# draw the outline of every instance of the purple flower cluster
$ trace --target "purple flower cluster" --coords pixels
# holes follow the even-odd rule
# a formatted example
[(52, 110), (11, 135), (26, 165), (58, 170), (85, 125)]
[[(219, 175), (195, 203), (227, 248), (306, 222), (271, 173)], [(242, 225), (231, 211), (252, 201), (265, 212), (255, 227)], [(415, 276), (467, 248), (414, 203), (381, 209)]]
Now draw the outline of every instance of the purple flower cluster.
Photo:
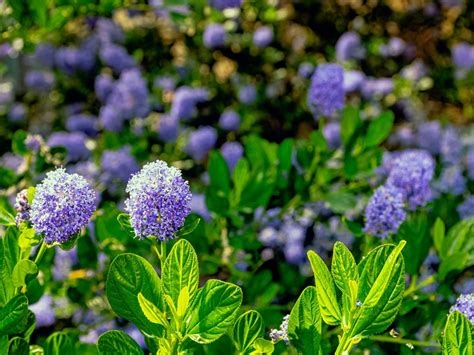
[(60, 243), (60, 244), (68, 241), (70, 237), (78, 233), (88, 222), (96, 208), (95, 204), (96, 196), (94, 191), (83, 177), (76, 174), (70, 174), (66, 173), (65, 169), (60, 168), (48, 173), (45, 179), (36, 187), (35, 196), (32, 204), (30, 213), (31, 221), (36, 233), (44, 235), (44, 239), (47, 244)]
[(406, 214), (404, 208), (404, 201), (402, 192), (394, 186), (388, 185), (379, 187), (374, 193), (370, 199), (366, 208), (365, 213), (366, 222), (364, 230), (367, 233), (383, 238), (387, 237), (391, 233), (396, 233), (399, 227), (406, 218)]
[(334, 115), (336, 111), (342, 109), (344, 105), (344, 90), (343, 86), (344, 78), (342, 67), (336, 64), (323, 64), (318, 66), (312, 76), (307, 98), (307, 103), (315, 119), (319, 119), (319, 117), (324, 116), (329, 117)]
[(18, 103), (14, 103), (11, 107), (8, 114), (8, 119), (12, 122), (20, 122), (24, 120), (26, 115), (26, 108), (24, 104)]
[(387, 180), (387, 184), (397, 188), (401, 191), (403, 198), (407, 201), (409, 209), (414, 210), (416, 207), (424, 205), (428, 200), (430, 196), (430, 183), (433, 177), (435, 162), (428, 152), (421, 150), (408, 150), (403, 152), (395, 159)]
[(224, 26), (220, 24), (209, 24), (205, 29), (203, 36), (203, 42), (205, 47), (210, 49), (217, 48), (223, 46), (226, 40), (226, 32)]
[(228, 8), (236, 8), (241, 7), (243, 0), (210, 0), (209, 2), (211, 6), (219, 10), (224, 10)]
[(140, 172), (136, 174), (129, 180), (126, 190), (130, 197), (125, 201), (126, 210), (130, 215), (130, 220), (136, 235), (140, 240), (149, 236), (153, 236), (162, 241), (166, 241), (175, 237), (175, 233), (183, 226), (185, 219), (190, 212), (191, 193), (187, 181), (183, 179), (179, 170), (173, 167), (169, 167), (165, 162), (159, 160), (145, 165)]
[(435, 184), (436, 189), (441, 192), (445, 193), (449, 193), (455, 195), (460, 195), (465, 191), (466, 187), (466, 180), (463, 175), (461, 167), (458, 165), (452, 165), (447, 167), (443, 168), (441, 175), (439, 179)]
[(254, 32), (253, 37), (253, 41), (254, 45), (258, 48), (264, 48), (268, 46), (273, 40), (273, 31), (271, 27), (267, 26), (263, 26), (261, 27), (260, 27)]
[(225, 142), (221, 148), (221, 153), (228, 165), (229, 169), (231, 172), (233, 171), (235, 166), (242, 156), (244, 151), (242, 145), (238, 142)]
[(163, 114), (160, 118), (159, 123), (158, 134), (161, 139), (165, 142), (171, 142), (175, 141), (178, 135), (179, 123), (179, 118), (175, 116), (168, 114)]
[(257, 91), (255, 85), (251, 84), (247, 84), (242, 86), (238, 89), (238, 98), (241, 104), (249, 105), (255, 102), (257, 98)]
[(362, 45), (360, 37), (357, 33), (353, 32), (346, 32), (339, 38), (337, 42), (335, 47), (336, 53), (336, 57), (337, 61), (342, 62), (353, 60), (359, 60), (365, 58), (365, 50)]
[(71, 116), (67, 118), (66, 123), (66, 127), (69, 131), (74, 132), (81, 132), (89, 136), (94, 136), (98, 133), (97, 126), (97, 117), (87, 114), (77, 114)]
[(185, 148), (186, 153), (187, 153), (196, 161), (201, 161), (205, 158), (207, 154), (215, 145), (217, 141), (217, 133), (214, 127), (208, 126), (202, 126), (195, 131), (190, 134), (188, 142)]
[(47, 144), (50, 147), (62, 147), (66, 148), (67, 152), (67, 160), (70, 162), (88, 158), (90, 154), (90, 150), (86, 147), (85, 142), (87, 137), (81, 132), (53, 132), (49, 137)]
[(171, 110), (171, 115), (181, 120), (186, 120), (192, 118), (196, 113), (196, 108), (197, 104), (208, 101), (209, 99), (209, 93), (206, 89), (198, 88), (194, 88), (183, 86), (176, 90), (172, 103)]
[(457, 211), (461, 219), (465, 219), (474, 217), (474, 196), (469, 196), (457, 207)]
[(100, 48), (99, 54), (100, 58), (104, 64), (112, 69), (116, 73), (120, 73), (125, 70), (132, 68), (136, 66), (134, 59), (130, 56), (125, 48), (121, 46), (111, 43), (109, 43)]
[(31, 208), (28, 201), (28, 192), (25, 188), (17, 194), (14, 207), (17, 212), (15, 219), (17, 226), (18, 226), (23, 222), (29, 222), (30, 218), (30, 214)]
[(27, 88), (35, 92), (40, 93), (47, 92), (51, 90), (54, 85), (55, 81), (54, 75), (50, 72), (46, 71), (33, 70), (28, 72), (25, 76), (25, 84)]
[(339, 147), (341, 143), (340, 134), (340, 123), (338, 122), (328, 122), (323, 128), (323, 134), (326, 140), (328, 145), (331, 149), (335, 149)]
[(472, 294), (461, 294), (458, 298), (456, 302), (456, 304), (451, 307), (450, 312), (457, 311), (458, 311), (468, 318), (469, 321), (473, 324), (474, 324), (474, 293), (470, 293)]
[(238, 113), (233, 110), (229, 109), (226, 109), (221, 115), (219, 119), (219, 127), (227, 131), (234, 131), (239, 129), (240, 125), (240, 117)]
[(139, 167), (135, 158), (131, 153), (129, 146), (125, 146), (118, 150), (114, 151), (105, 150), (101, 159), (101, 165), (102, 172), (100, 176), (100, 180), (110, 193), (114, 194), (118, 192), (120, 188), (126, 184), (131, 175), (139, 171)]
[(269, 334), (270, 339), (275, 343), (279, 341), (279, 340), (283, 340), (287, 346), (291, 344), (290, 343), (288, 336), (288, 324), (290, 315), (286, 315), (283, 319), (279, 329), (272, 329)]

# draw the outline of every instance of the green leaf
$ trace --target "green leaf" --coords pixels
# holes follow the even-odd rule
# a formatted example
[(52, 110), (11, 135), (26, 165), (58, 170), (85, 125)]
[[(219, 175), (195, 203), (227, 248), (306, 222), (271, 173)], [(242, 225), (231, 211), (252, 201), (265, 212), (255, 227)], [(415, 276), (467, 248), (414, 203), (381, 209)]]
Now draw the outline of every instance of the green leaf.
[(357, 200), (356, 196), (351, 193), (343, 191), (336, 191), (334, 192), (330, 192), (326, 197), (326, 201), (328, 204), (330, 209), (337, 213), (343, 213), (349, 209), (353, 208), (357, 204)]
[(28, 302), (26, 296), (22, 295), (17, 295), (10, 300), (4, 307), (0, 309), (0, 336), (5, 335), (14, 334), (23, 330), (27, 323), (28, 319)]
[(438, 217), (434, 225), (433, 232), (433, 239), (435, 248), (439, 251), (442, 249), (443, 242), (445, 237), (445, 225), (442, 219)]
[(55, 332), (48, 337), (44, 345), (44, 355), (60, 355), (69, 354), (73, 355), (76, 353), (74, 343), (71, 337), (67, 333), (63, 332)]
[(132, 355), (143, 354), (143, 352), (139, 345), (127, 334), (125, 332), (117, 330), (111, 330), (104, 333), (99, 337), (97, 345), (98, 350), (101, 355), (128, 354)]
[(262, 317), (257, 311), (251, 310), (241, 315), (236, 322), (233, 329), (233, 339), (237, 349), (241, 353), (246, 353), (251, 347), (255, 341), (258, 337), (263, 335), (264, 326)]
[(19, 258), (18, 237), (18, 229), (15, 227), (9, 227), (4, 235), (0, 239), (0, 306), (4, 305), (13, 297), (15, 289), (12, 278), (12, 272)]
[(341, 311), (338, 303), (333, 279), (324, 261), (313, 251), (309, 251), (308, 256), (314, 275), (318, 301), (322, 318), (327, 325), (336, 325), (340, 323), (341, 319)]
[(230, 175), (227, 163), (220, 153), (221, 152), (216, 151), (212, 151), (209, 158), (209, 163), (208, 170), (209, 172), (210, 186), (214, 189), (219, 193), (222, 193), (223, 196), (228, 196), (230, 189)]
[(162, 310), (161, 281), (150, 263), (143, 258), (137, 255), (128, 253), (124, 253), (116, 257), (113, 261), (110, 266), (106, 283), (106, 291), (108, 300), (112, 308), (117, 315), (132, 322), (141, 330), (150, 335), (156, 335), (161, 333), (162, 327), (149, 321), (143, 313), (139, 304), (138, 296), (141, 292), (145, 298)]
[(431, 245), (431, 238), (428, 226), (428, 219), (426, 214), (419, 214), (412, 216), (402, 223), (394, 239), (397, 242), (404, 240), (408, 243), (403, 250), (403, 256), (404, 256), (406, 272), (412, 275), (417, 275), (420, 268), (427, 256)]
[(185, 314), (190, 301), (190, 296), (187, 285), (180, 291), (180, 293), (178, 299), (178, 303), (176, 309), (177, 316), (180, 318), (184, 316)]
[(9, 226), (16, 226), (15, 217), (8, 211), (4, 208), (5, 207), (0, 206), (0, 225)]
[(30, 0), (29, 5), (30, 9), (33, 14), (34, 19), (36, 23), (34, 24), (41, 26), (45, 26), (47, 21), (47, 1), (41, 0)]
[(38, 245), (41, 240), (41, 236), (35, 234), (35, 230), (32, 228), (26, 228), (22, 230), (20, 235), (18, 239), (18, 244), (22, 250), (31, 250), (28, 248), (30, 248), (35, 245)]
[(130, 217), (129, 214), (125, 213), (120, 213), (119, 215), (118, 213), (117, 220), (118, 222), (122, 228), (128, 230), (132, 230), (133, 228), (130, 221)]
[(320, 345), (322, 321), (318, 303), (316, 287), (310, 286), (304, 289), (291, 311), (288, 326), (288, 333), (291, 344), (303, 354), (317, 354), (321, 353)]
[(395, 248), (393, 245), (383, 245), (373, 250), (359, 265), (360, 282), (359, 289), (359, 300), (363, 303), (355, 318), (351, 331), (351, 337), (359, 336), (363, 337), (379, 333), (385, 330), (394, 320), (402, 302), (405, 285), (405, 274), (403, 257), (401, 253), (406, 243), (405, 241), (401, 241)]
[(145, 298), (141, 292), (138, 295), (138, 301), (141, 309), (147, 319), (151, 322), (157, 324), (159, 324), (165, 327), (168, 325), (168, 321), (167, 321), (166, 317), (161, 310), (152, 303)]
[(461, 312), (455, 311), (449, 315), (445, 326), (443, 340), (443, 355), (470, 355), (474, 353), (473, 344), (473, 335), (474, 331), (473, 326), (469, 320)]
[(191, 304), (186, 315), (183, 325), (184, 329), (182, 333), (194, 341), (201, 344), (207, 344), (213, 342), (226, 333), (227, 329), (232, 325), (242, 302), (242, 292), (239, 286), (218, 280), (208, 280), (203, 288), (199, 289)]
[(270, 341), (263, 338), (259, 338), (254, 342), (253, 346), (255, 350), (251, 353), (252, 355), (263, 354), (272, 354), (274, 351), (274, 344)]
[(183, 227), (178, 230), (176, 234), (177, 237), (182, 237), (192, 233), (197, 227), (199, 224), (201, 219), (195, 215), (191, 214), (186, 219)]
[(9, 342), (8, 354), (11, 355), (28, 355), (30, 354), (28, 342), (24, 339), (20, 337), (13, 337)]
[(38, 267), (33, 261), (26, 259), (19, 261), (14, 267), (12, 275), (12, 279), (14, 287), (19, 287), (26, 286), (31, 280), (35, 278), (38, 273)]
[(376, 146), (383, 142), (387, 138), (390, 133), (393, 126), (394, 120), (394, 114), (390, 111), (386, 111), (381, 114), (378, 118), (372, 121), (369, 125), (368, 129), (367, 134), (364, 141), (366, 148)]
[(14, 134), (12, 138), (12, 151), (16, 154), (21, 156), (25, 155), (28, 151), (28, 149), (26, 146), (25, 141), (27, 137), (27, 132), (26, 132), (22, 130), (17, 130)]
[(164, 293), (171, 297), (176, 308), (178, 304), (178, 298), (182, 289), (186, 286), (188, 288), (189, 298), (192, 299), (197, 289), (199, 281), (199, 271), (197, 255), (191, 244), (186, 239), (180, 239), (173, 247), (165, 261), (162, 277)]
[(350, 281), (352, 280), (358, 283), (359, 279), (359, 273), (358, 275), (357, 265), (353, 256), (344, 244), (338, 241), (334, 244), (331, 271), (334, 281), (336, 285), (342, 292), (348, 296), (351, 296), (351, 292)]
[(341, 139), (344, 144), (347, 144), (355, 132), (360, 123), (360, 119), (359, 112), (358, 108), (349, 106), (347, 106), (343, 111), (342, 115), (341, 130)]

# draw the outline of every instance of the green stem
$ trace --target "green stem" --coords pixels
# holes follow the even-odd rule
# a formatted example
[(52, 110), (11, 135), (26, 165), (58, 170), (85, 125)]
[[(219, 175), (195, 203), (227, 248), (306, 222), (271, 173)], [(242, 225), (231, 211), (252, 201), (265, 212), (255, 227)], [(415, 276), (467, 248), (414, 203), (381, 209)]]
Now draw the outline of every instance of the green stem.
[(47, 248), (47, 246), (43, 239), (41, 242), (40, 248), (36, 257), (34, 261), (36, 265), (37, 264), (38, 265), (42, 258)]
[(441, 345), (439, 344), (427, 341), (423, 341), (413, 340), (409, 339), (395, 338), (388, 336), (379, 335), (377, 336), (371, 336), (370, 339), (375, 341), (393, 343), (407, 345), (405, 344), (410, 344), (414, 346), (428, 347), (432, 347), (441, 348)]
[(350, 337), (350, 333), (349, 332), (345, 332), (340, 340), (339, 344), (336, 350), (335, 355), (341, 355), (348, 354), (350, 349), (352, 348), (353, 339)]
[(161, 270), (161, 274), (163, 274), (165, 259), (166, 261), (167, 251), (166, 247), (166, 243), (167, 242), (164, 241), (160, 242), (160, 247), (161, 253), (160, 251), (161, 256), (160, 263)]

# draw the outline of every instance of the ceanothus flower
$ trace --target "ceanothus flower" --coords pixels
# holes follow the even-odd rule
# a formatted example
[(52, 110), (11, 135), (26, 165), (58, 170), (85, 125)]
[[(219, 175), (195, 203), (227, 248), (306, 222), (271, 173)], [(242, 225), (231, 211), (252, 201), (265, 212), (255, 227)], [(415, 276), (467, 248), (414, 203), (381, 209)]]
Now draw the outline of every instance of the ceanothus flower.
[(416, 136), (416, 142), (417, 146), (428, 151), (433, 154), (439, 154), (441, 149), (441, 138), (443, 133), (441, 125), (439, 121), (432, 121), (428, 122), (424, 122), (418, 126)]
[(329, 147), (332, 149), (336, 149), (340, 146), (341, 142), (340, 135), (340, 123), (338, 122), (328, 122), (323, 128), (323, 135), (325, 138)]
[(396, 233), (406, 217), (404, 206), (403, 193), (397, 188), (391, 185), (379, 187), (372, 196), (369, 201), (365, 211), (365, 219), (366, 221), (364, 231), (367, 233), (383, 238), (387, 237), (391, 233)]
[(344, 62), (352, 59), (359, 60), (364, 58), (365, 54), (365, 50), (362, 46), (360, 37), (357, 33), (353, 32), (346, 32), (339, 38), (337, 42), (335, 47), (336, 53), (336, 59), (340, 62)]
[(36, 187), (35, 194), (31, 207), (30, 215), (32, 224), (36, 233), (44, 235), (44, 239), (47, 244), (60, 243), (65, 243), (74, 235), (78, 233), (88, 222), (96, 208), (95, 203), (96, 199), (96, 195), (94, 191), (82, 176), (75, 174), (68, 174), (64, 168), (59, 168), (54, 171), (48, 173), (45, 179)]
[(118, 150), (114, 151), (108, 150), (104, 151), (101, 160), (101, 165), (102, 173), (100, 177), (102, 184), (106, 186), (109, 192), (113, 193), (117, 193), (120, 187), (129, 181), (130, 176), (138, 171), (139, 167), (135, 158), (131, 153), (130, 146), (125, 146)]
[(288, 324), (290, 316), (291, 315), (286, 315), (283, 319), (279, 329), (272, 329), (269, 334), (270, 339), (275, 343), (279, 341), (280, 339), (284, 341), (286, 345), (290, 345), (290, 342), (288, 336)]
[(185, 219), (190, 212), (191, 193), (187, 181), (182, 178), (180, 170), (169, 166), (163, 161), (158, 160), (147, 164), (136, 174), (129, 181), (126, 190), (130, 197), (125, 201), (126, 210), (130, 215), (130, 220), (135, 232), (136, 237), (142, 239), (152, 235), (161, 241), (166, 241), (175, 237), (175, 234), (184, 224)]
[(99, 54), (100, 58), (104, 64), (111, 68), (115, 73), (121, 73), (123, 70), (133, 68), (136, 64), (134, 60), (128, 53), (124, 47), (110, 43), (101, 48)]
[(47, 293), (42, 296), (35, 304), (29, 305), (29, 309), (35, 314), (36, 322), (36, 326), (40, 328), (41, 327), (47, 327), (51, 326), (56, 322), (56, 318), (53, 306), (53, 300), (51, 294)]
[(416, 207), (424, 205), (428, 201), (430, 194), (430, 183), (434, 174), (434, 160), (428, 152), (423, 150), (408, 150), (401, 153), (394, 161), (387, 180), (387, 184), (397, 188), (402, 192), (404, 199), (408, 202), (408, 207), (413, 211)]
[(46, 144), (50, 147), (62, 147), (66, 148), (67, 152), (67, 161), (75, 161), (87, 158), (91, 154), (85, 144), (86, 136), (81, 132), (53, 132), (50, 136)]
[(68, 117), (66, 121), (66, 127), (69, 131), (74, 132), (82, 132), (89, 136), (95, 136), (97, 133), (97, 117), (87, 114), (77, 114)]
[(110, 75), (105, 74), (101, 74), (96, 77), (94, 87), (95, 93), (98, 99), (102, 102), (106, 102), (107, 98), (112, 91), (113, 90), (114, 80)]
[(243, 155), (243, 149), (242, 145), (238, 142), (225, 142), (221, 148), (221, 153), (223, 157), (226, 161), (230, 171), (232, 172), (234, 170), (235, 166), (239, 160)]
[(449, 193), (453, 195), (460, 195), (465, 191), (466, 187), (466, 180), (462, 174), (462, 170), (459, 165), (453, 165), (443, 168), (439, 181), (436, 182), (435, 187), (441, 192), (445, 193)]
[(217, 139), (217, 132), (213, 127), (209, 126), (204, 126), (199, 128), (195, 131), (190, 134), (189, 137), (188, 143), (185, 148), (186, 153), (187, 153), (196, 161), (202, 161), (206, 156), (209, 151), (215, 146)]
[(307, 104), (315, 119), (319, 119), (322, 116), (333, 116), (336, 112), (338, 110), (342, 109), (344, 105), (344, 90), (343, 86), (344, 78), (342, 67), (336, 64), (321, 64), (316, 69), (313, 75), (312, 75), (307, 98)]
[(9, 111), (8, 112), (8, 119), (12, 122), (20, 122), (24, 120), (26, 116), (26, 106), (22, 104), (18, 103), (16, 103), (11, 106)]
[(461, 294), (458, 298), (455, 304), (451, 307), (450, 312), (450, 313), (454, 311), (458, 311), (468, 318), (469, 321), (473, 324), (474, 324), (474, 293), (470, 293), (472, 294)]
[(51, 90), (54, 84), (55, 80), (54, 75), (50, 72), (44, 71), (34, 70), (28, 72), (25, 76), (25, 84), (27, 88), (31, 90), (39, 93), (46, 92)]
[(204, 102), (209, 100), (209, 91), (205, 89), (201, 88), (193, 88), (186, 86), (182, 86), (177, 89), (174, 95), (170, 111), (171, 115), (183, 120), (191, 119), (195, 115), (197, 111), (197, 104)]
[(343, 87), (345, 92), (347, 93), (354, 92), (360, 90), (363, 86), (365, 80), (365, 76), (362, 72), (355, 70), (351, 70), (347, 71), (344, 71)]
[(457, 130), (452, 125), (446, 128), (441, 137), (440, 148), (441, 157), (443, 162), (450, 164), (457, 164), (461, 160), (463, 152), (463, 147), (461, 139)]
[(30, 215), (31, 207), (28, 201), (28, 192), (25, 188), (17, 194), (14, 207), (17, 212), (15, 219), (17, 226), (18, 226), (23, 222), (28, 222), (30, 219)]
[(120, 112), (114, 106), (110, 105), (105, 105), (100, 109), (99, 116), (99, 121), (101, 125), (105, 130), (113, 132), (119, 132), (123, 129), (124, 123), (124, 118)]
[(179, 118), (172, 115), (164, 114), (160, 118), (159, 123), (158, 134), (160, 138), (165, 142), (171, 142), (175, 141), (178, 135), (179, 122)]
[(396, 57), (402, 55), (405, 50), (407, 46), (405, 42), (405, 41), (400, 38), (396, 37), (391, 37), (387, 45), (382, 45), (380, 48), (380, 53), (382, 56), (389, 57)]
[(255, 85), (251, 84), (247, 84), (240, 87), (238, 91), (238, 98), (241, 103), (244, 104), (248, 105), (254, 103), (257, 97), (257, 91)]
[(253, 41), (254, 45), (258, 48), (264, 48), (268, 46), (273, 40), (273, 31), (271, 27), (267, 26), (263, 26), (261, 27), (260, 27), (254, 32), (253, 37)]
[(457, 211), (461, 219), (465, 219), (474, 217), (474, 196), (469, 196), (465, 198), (465, 200), (457, 207)]
[(314, 66), (312, 63), (308, 62), (305, 62), (301, 63), (298, 69), (298, 75), (303, 78), (307, 78), (306, 79), (310, 77), (314, 71)]
[(227, 131), (234, 131), (239, 129), (240, 125), (240, 118), (239, 114), (235, 111), (230, 109), (226, 109), (221, 115), (219, 119), (219, 127)]
[(394, 83), (392, 78), (369, 78), (364, 81), (362, 88), (362, 95), (367, 99), (377, 99), (385, 96), (390, 94), (394, 89)]
[(203, 42), (205, 47), (211, 49), (223, 46), (226, 40), (226, 33), (223, 25), (219, 24), (209, 24), (205, 29), (203, 36)]
[(241, 7), (243, 0), (210, 0), (209, 2), (211, 6), (219, 10), (224, 10), (228, 8), (236, 8)]

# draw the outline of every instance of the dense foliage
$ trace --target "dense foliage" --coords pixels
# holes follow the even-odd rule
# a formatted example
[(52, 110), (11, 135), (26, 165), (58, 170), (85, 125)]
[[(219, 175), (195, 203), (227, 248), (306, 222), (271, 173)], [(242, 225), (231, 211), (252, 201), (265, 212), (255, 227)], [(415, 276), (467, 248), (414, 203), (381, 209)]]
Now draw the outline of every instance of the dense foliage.
[(22, 1), (0, 1), (0, 305), (0, 354), (273, 354), (423, 353), (472, 354), (474, 330), (474, 125), (474, 3), (467, 1), (287, 1), (279, 0)]

